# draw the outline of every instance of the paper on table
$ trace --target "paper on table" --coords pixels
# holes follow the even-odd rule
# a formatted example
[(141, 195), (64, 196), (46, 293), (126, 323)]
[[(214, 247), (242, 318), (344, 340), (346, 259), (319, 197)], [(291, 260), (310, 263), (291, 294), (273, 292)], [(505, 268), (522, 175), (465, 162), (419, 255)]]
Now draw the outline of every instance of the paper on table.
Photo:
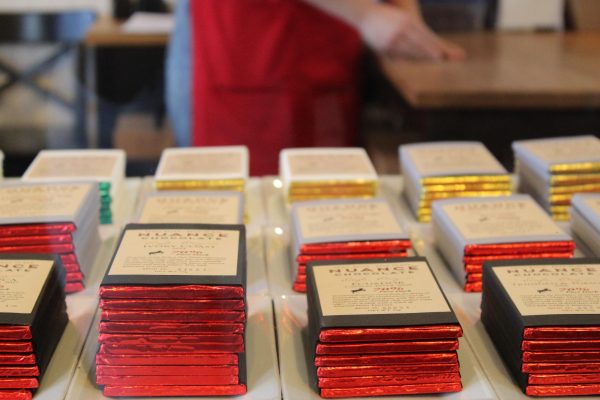
[(170, 34), (174, 27), (175, 22), (173, 14), (162, 13), (136, 12), (121, 26), (121, 30), (125, 33), (136, 34)]

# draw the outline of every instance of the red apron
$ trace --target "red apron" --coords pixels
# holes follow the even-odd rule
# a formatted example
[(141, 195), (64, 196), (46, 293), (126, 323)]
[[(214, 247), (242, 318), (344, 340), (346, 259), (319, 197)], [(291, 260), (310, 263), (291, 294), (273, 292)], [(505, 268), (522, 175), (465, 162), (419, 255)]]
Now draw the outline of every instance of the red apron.
[(191, 0), (193, 73), (192, 104), (193, 145), (201, 146), (245, 144), (251, 149), (251, 175), (277, 174), (278, 156), (280, 149), (291, 147), (324, 146), (345, 146), (353, 144), (356, 135), (358, 102), (357, 89), (359, 61), (362, 49), (360, 39), (356, 32), (347, 25), (298, 0)]

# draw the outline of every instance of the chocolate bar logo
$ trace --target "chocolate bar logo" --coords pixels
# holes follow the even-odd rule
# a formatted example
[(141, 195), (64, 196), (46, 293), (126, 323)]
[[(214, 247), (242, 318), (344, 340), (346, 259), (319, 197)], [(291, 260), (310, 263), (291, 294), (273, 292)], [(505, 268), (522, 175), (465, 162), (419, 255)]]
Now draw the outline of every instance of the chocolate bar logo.
[(0, 273), (17, 272), (31, 272), (39, 269), (39, 265), (35, 264), (11, 263), (0, 262)]
[(364, 203), (360, 204), (352, 203), (347, 204), (338, 204), (314, 206), (310, 206), (306, 207), (306, 210), (312, 212), (317, 212), (340, 211), (369, 211), (377, 209), (381, 203)]
[(384, 265), (371, 265), (373, 266), (355, 267), (339, 267), (331, 268), (327, 271), (331, 274), (338, 275), (379, 275), (384, 274), (413, 273), (419, 270), (419, 267), (410, 265), (406, 266), (392, 266), (392, 267)]
[(67, 193), (77, 191), (81, 189), (83, 185), (43, 185), (39, 186), (30, 186), (12, 187), (8, 187), (3, 189), (6, 193), (14, 195), (15, 194), (33, 194), (56, 193)]
[(493, 201), (493, 202), (470, 203), (456, 204), (452, 205), (452, 208), (457, 211), (463, 212), (482, 211), (510, 210), (521, 210), (526, 208), (528, 203), (522, 201), (500, 202)]
[(219, 241), (229, 237), (231, 235), (227, 232), (222, 231), (216, 232), (184, 232), (186, 233), (178, 232), (163, 232), (138, 232), (137, 235), (140, 239), (145, 240), (159, 240), (163, 239), (176, 240), (198, 240)]
[(528, 267), (515, 269), (511, 268), (506, 269), (505, 273), (515, 276), (521, 275), (526, 276), (554, 276), (561, 275), (565, 276), (572, 275), (570, 276), (579, 275), (596, 275), (599, 271), (596, 267), (590, 266), (581, 267), (573, 265), (574, 266), (546, 267)]

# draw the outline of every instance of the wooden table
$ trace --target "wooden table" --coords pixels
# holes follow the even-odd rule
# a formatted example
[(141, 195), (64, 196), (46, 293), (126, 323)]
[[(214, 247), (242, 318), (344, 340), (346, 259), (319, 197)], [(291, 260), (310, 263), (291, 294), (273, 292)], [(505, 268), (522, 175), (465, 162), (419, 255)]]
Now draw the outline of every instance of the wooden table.
[(492, 33), (448, 35), (448, 39), (457, 42), (467, 50), (468, 59), (463, 62), (444, 63), (417, 62), (382, 59), (381, 64), (386, 75), (409, 105), (416, 109), (504, 109), (508, 108), (529, 109), (542, 108), (567, 109), (600, 108), (600, 33), (584, 33)]
[(131, 46), (135, 47), (152, 46), (166, 46), (169, 40), (169, 35), (165, 34), (135, 34), (123, 32), (121, 28), (122, 22), (109, 17), (100, 17), (94, 24), (88, 32), (85, 38), (85, 45), (91, 47), (105, 46), (108, 47), (127, 47)]

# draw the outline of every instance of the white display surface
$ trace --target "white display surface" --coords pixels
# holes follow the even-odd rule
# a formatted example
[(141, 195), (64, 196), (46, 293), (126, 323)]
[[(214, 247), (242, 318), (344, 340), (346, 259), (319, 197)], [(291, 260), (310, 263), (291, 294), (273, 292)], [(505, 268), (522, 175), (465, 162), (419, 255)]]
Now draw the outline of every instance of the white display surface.
[[(246, 400), (270, 400), (281, 399), (281, 392), (274, 331), (273, 324), (272, 302), (270, 297), (264, 296), (248, 296), (248, 317), (246, 337), (247, 375), (248, 394), (232, 398), (242, 398)], [(97, 340), (98, 336), (99, 312), (94, 321), (83, 352), (65, 399), (72, 400), (99, 400), (108, 398), (102, 395), (102, 391), (95, 383), (95, 356), (99, 346)], [(211, 400), (223, 399), (221, 397), (195, 397), (196, 399)], [(173, 399), (168, 397), (162, 397), (162, 399)], [(53, 400), (60, 398), (54, 397)]]
[(100, 236), (103, 241), (119, 235), (124, 225), (129, 222), (137, 207), (140, 190), (142, 186), (142, 178), (127, 178), (124, 182), (120, 193), (117, 194), (118, 198), (114, 199), (115, 206), (113, 218), (113, 224), (107, 225), (100, 225)]
[[(279, 350), (281, 356), (280, 365), (283, 399), (288, 400), (306, 400), (310, 399), (317, 400), (322, 398), (309, 386), (308, 369), (305, 356), (304, 345), (301, 331), (307, 326), (307, 308), (306, 297), (302, 295), (293, 295), (274, 299), (276, 315)], [(497, 399), (466, 340), (460, 338), (460, 347), (458, 351), (460, 364), (460, 370), (463, 387), (462, 392), (452, 393), (414, 396), (386, 397), (371, 397), (371, 399), (378, 400), (406, 398), (417, 398), (421, 400), (448, 399), (464, 400), (469, 399), (478, 400)]]

